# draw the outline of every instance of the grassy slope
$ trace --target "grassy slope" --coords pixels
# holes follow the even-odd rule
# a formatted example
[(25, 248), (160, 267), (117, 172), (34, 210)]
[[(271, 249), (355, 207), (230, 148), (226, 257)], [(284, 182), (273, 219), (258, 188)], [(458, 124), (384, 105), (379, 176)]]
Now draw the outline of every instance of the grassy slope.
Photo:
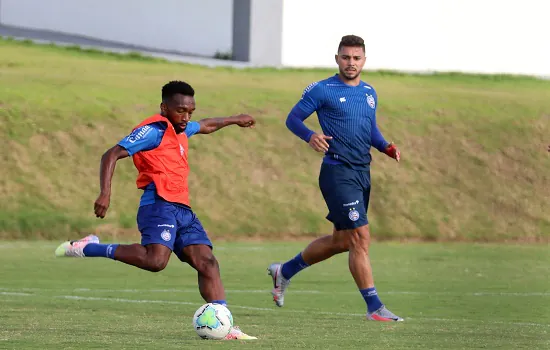
[[(62, 238), (77, 230), (95, 229), (104, 235), (121, 233), (124, 228), (135, 234), (135, 212), (140, 192), (134, 186), (135, 171), (130, 160), (120, 162), (115, 175), (112, 205), (107, 219), (99, 221), (94, 218), (92, 209), (98, 188), (98, 167), (101, 154), (126, 134), (140, 120), (157, 111), (160, 86), (170, 79), (185, 79), (197, 89), (197, 118), (247, 112), (257, 116), (259, 123), (255, 131), (229, 127), (213, 135), (195, 137), (190, 141), (192, 174), (190, 180), (193, 206), (212, 235), (271, 235), (328, 232), (331, 225), (323, 218), (327, 210), (316, 185), (320, 157), (285, 129), (284, 118), (306, 85), (334, 73), (327, 71), (209, 69), (195, 66), (88, 53), (0, 40), (0, 136), (6, 141), (0, 155), (3, 162), (0, 184), (0, 236)], [(550, 82), (524, 78), (466, 76), (459, 75), (416, 76), (376, 73), (368, 73), (365, 78), (376, 87), (380, 97), (379, 124), (387, 139), (396, 141), (402, 149), (403, 160), (399, 165), (375, 151), (373, 166), (373, 187), (370, 216), (375, 236), (382, 238), (472, 239), (479, 240), (512, 239), (549, 241), (550, 233), (550, 159), (544, 148), (550, 140)], [(317, 129), (316, 117), (307, 122)]]

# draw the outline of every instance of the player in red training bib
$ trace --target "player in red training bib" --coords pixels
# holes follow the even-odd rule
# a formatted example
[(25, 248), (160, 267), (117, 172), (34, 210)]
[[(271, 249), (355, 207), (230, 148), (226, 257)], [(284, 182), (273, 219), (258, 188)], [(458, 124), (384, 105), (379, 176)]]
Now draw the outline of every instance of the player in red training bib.
[[(144, 191), (140, 201), (137, 217), (138, 228), (141, 233), (141, 244), (100, 244), (97, 236), (89, 235), (80, 240), (63, 242), (55, 251), (56, 257), (102, 257), (120, 261), (153, 272), (162, 271), (167, 265), (172, 252), (183, 262), (189, 263), (197, 272), (200, 293), (206, 302), (226, 305), (226, 298), (217, 260), (212, 252), (212, 244), (200, 221), (190, 207), (188, 184), (189, 169), (187, 156), (188, 150), (188, 139), (196, 134), (209, 134), (229, 125), (236, 125), (247, 128), (255, 126), (255, 120), (251, 116), (243, 114), (224, 118), (208, 118), (197, 121), (190, 121), (195, 108), (194, 89), (187, 83), (180, 81), (171, 81), (162, 88), (161, 112), (146, 119), (134, 128), (132, 132), (104, 154), (101, 159), (100, 178), (101, 192), (94, 205), (96, 217), (104, 218), (109, 207), (111, 191), (111, 182), (116, 163), (120, 159), (131, 156), (139, 173), (136, 182), (138, 188)], [(257, 339), (244, 333), (237, 327), (233, 327), (225, 339)]]

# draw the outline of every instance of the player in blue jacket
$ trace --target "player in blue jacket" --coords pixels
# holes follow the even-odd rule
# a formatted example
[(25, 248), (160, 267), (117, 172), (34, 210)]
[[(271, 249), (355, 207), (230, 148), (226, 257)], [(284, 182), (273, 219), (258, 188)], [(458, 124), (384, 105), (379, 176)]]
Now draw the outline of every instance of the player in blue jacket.
[[(349, 269), (367, 305), (367, 319), (378, 321), (403, 321), (403, 319), (389, 311), (380, 300), (375, 289), (369, 255), (370, 235), (367, 214), (371, 187), (370, 168), (372, 147), (399, 161), (400, 153), (396, 145), (385, 140), (378, 128), (376, 122), (377, 94), (372, 86), (362, 81), (360, 75), (365, 62), (365, 46), (362, 38), (352, 35), (342, 37), (335, 59), (339, 67), (339, 73), (326, 79), (309, 85), (304, 91), (300, 100), (291, 111), (285, 124), (292, 132), (310, 145), (314, 150), (325, 154), (319, 176), (319, 185), (329, 211), (327, 218), (334, 226), (333, 234), (316, 239), (294, 258), (282, 264), (274, 263), (267, 270), (272, 277), (274, 286), (272, 293), (276, 306), (283, 307), (285, 291), (292, 277), (305, 268), (343, 252), (349, 252)], [(309, 129), (303, 121), (316, 111), (323, 133), (317, 133)]]

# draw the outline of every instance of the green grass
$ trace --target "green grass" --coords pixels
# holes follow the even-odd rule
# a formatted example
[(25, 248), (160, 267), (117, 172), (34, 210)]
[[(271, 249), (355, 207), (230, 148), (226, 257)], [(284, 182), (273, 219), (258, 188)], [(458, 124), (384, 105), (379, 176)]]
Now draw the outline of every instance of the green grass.
[[(182, 79), (191, 83), (197, 90), (197, 118), (249, 112), (259, 120), (255, 131), (229, 127), (213, 135), (193, 137), (190, 142), (191, 186), (192, 204), (207, 229), (215, 237), (251, 236), (278, 237), (331, 231), (330, 223), (325, 220), (326, 208), (316, 183), (321, 157), (285, 128), (284, 119), (306, 85), (333, 74), (333, 70), (207, 68), (152, 59), (135, 54), (117, 55), (69, 47), (42, 46), (3, 39), (0, 43), (0, 136), (5, 140), (0, 156), (3, 163), (0, 181), (0, 238), (63, 238), (88, 230), (113, 238), (123, 235), (136, 237), (135, 214), (140, 193), (135, 187), (135, 172), (131, 160), (121, 161), (116, 170), (110, 211), (105, 221), (95, 220), (92, 209), (97, 194), (99, 160), (103, 152), (117, 142), (145, 117), (157, 112), (161, 85), (172, 79)], [(367, 72), (365, 79), (376, 87), (380, 99), (378, 118), (380, 127), (387, 139), (395, 141), (402, 148), (402, 161), (399, 165), (375, 151), (372, 170), (373, 186), (369, 215), (374, 236), (379, 239), (467, 240), (484, 241), (548, 241), (550, 237), (550, 159), (545, 149), (550, 135), (550, 82), (524, 77), (443, 74), (420, 76), (383, 72)], [(309, 126), (319, 130), (316, 117), (308, 119)]]
[(392, 310), (407, 319), (404, 323), (382, 324), (364, 320), (365, 305), (347, 269), (347, 258), (345, 254), (305, 270), (294, 278), (287, 295), (285, 307), (280, 309), (273, 306), (269, 292), (271, 283), (264, 270), (270, 262), (290, 258), (304, 246), (300, 243), (239, 243), (221, 244), (214, 250), (220, 262), (228, 299), (236, 322), (244, 331), (261, 339), (254, 342), (209, 342), (198, 339), (191, 326), (192, 314), (203, 302), (197, 292), (195, 271), (173, 257), (165, 271), (155, 274), (109, 260), (98, 258), (74, 259), (53, 257), (54, 243), (3, 242), (0, 246), (0, 264), (2, 268), (0, 285), (0, 349), (82, 349), (181, 349), (205, 347), (212, 348), (349, 349), (369, 347), (396, 349), (541, 349), (550, 347), (550, 256), (547, 248), (527, 245), (465, 244), (415, 244), (381, 243), (373, 245), (371, 253), (377, 287), (383, 302)]

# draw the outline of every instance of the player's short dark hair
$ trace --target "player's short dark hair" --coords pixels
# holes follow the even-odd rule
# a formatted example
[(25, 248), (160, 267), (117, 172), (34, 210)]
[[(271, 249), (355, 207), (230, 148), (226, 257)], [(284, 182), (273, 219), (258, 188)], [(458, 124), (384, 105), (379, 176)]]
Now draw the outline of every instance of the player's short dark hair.
[(175, 94), (180, 94), (193, 97), (195, 93), (194, 89), (187, 83), (182, 81), (171, 81), (164, 85), (162, 89), (162, 101), (172, 98)]
[(347, 35), (342, 37), (338, 47), (338, 53), (342, 47), (361, 47), (365, 52), (365, 46), (364, 41), (361, 37), (354, 35)]

